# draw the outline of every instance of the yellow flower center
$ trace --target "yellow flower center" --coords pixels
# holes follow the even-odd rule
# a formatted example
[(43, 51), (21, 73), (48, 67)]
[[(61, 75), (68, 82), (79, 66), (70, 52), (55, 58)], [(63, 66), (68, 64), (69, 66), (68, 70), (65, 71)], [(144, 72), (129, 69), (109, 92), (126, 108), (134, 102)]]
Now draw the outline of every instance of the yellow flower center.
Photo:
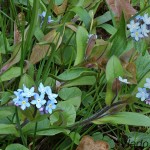
[(26, 104), (26, 101), (22, 101), (22, 104)]
[(38, 99), (37, 102), (40, 102), (40, 99)]
[(138, 32), (135, 33), (137, 37), (139, 34)]
[(52, 104), (49, 104), (49, 108), (52, 108)]

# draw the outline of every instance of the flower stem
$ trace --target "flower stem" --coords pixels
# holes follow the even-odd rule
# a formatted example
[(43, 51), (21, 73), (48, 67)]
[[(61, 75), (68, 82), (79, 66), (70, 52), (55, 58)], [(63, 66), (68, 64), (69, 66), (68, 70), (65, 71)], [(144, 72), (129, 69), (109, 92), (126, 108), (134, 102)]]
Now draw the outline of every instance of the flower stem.
[(22, 131), (21, 127), (18, 113), (18, 109), (16, 105), (15, 109), (16, 115), (17, 126), (20, 133), (20, 136), (22, 140), (23, 145), (27, 147), (27, 143)]
[(35, 141), (37, 128), (38, 122), (36, 122), (35, 125), (34, 135), (33, 142), (33, 150), (35, 149)]

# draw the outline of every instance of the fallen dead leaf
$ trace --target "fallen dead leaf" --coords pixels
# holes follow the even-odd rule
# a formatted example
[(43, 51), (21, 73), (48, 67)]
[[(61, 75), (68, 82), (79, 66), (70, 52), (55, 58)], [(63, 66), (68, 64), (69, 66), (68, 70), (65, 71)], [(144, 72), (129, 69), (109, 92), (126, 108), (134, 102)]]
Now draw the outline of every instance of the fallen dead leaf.
[(113, 11), (117, 18), (121, 18), (122, 12), (124, 13), (126, 19), (128, 19), (137, 12), (132, 6), (130, 3), (130, 0), (106, 0), (106, 1), (108, 4), (111, 10)]
[(109, 148), (108, 142), (107, 144), (105, 141), (97, 141), (95, 142), (92, 137), (85, 135), (87, 136), (85, 136), (81, 139), (80, 143), (77, 148), (76, 150), (108, 150)]
[(66, 9), (68, 0), (64, 0), (64, 3), (63, 1), (62, 5), (59, 6), (55, 5), (54, 6), (54, 11), (56, 15), (58, 15), (64, 13)]

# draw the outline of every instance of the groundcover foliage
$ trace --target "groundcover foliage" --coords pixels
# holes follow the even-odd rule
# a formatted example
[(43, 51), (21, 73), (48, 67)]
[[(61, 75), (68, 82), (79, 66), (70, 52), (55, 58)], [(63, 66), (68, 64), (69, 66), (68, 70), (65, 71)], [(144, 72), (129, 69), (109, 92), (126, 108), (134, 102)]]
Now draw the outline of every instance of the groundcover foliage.
[[(89, 135), (96, 141), (102, 140), (109, 144), (107, 149), (134, 149), (138, 148), (147, 149), (150, 145), (148, 139), (150, 135), (149, 127), (150, 125), (149, 109), (150, 99), (150, 63), (149, 46), (150, 20), (150, 0), (97, 0), (93, 1), (89, 0), (0, 0), (0, 86), (0, 148), (8, 150), (46, 149), (59, 150), (76, 149), (84, 135)], [(145, 146), (142, 142), (146, 142)]]

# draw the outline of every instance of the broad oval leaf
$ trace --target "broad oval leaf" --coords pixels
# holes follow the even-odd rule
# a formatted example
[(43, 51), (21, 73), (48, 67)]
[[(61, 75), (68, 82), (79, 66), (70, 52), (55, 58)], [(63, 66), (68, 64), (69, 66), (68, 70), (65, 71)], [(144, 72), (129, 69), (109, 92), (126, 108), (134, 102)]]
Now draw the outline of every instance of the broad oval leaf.
[(80, 89), (76, 87), (73, 87), (69, 88), (62, 88), (59, 92), (58, 94), (61, 99), (66, 100), (66, 102), (71, 103), (69, 104), (73, 104), (76, 109), (76, 111), (79, 107), (81, 103), (81, 97), (82, 93)]
[[(90, 15), (88, 13), (84, 8), (77, 6), (73, 8), (70, 11), (72, 11), (76, 13), (84, 23), (87, 29), (89, 29), (90, 26), (90, 23), (91, 23), (91, 18)], [(82, 35), (81, 33), (80, 35)], [(82, 32), (81, 32), (82, 33)]]
[(76, 113), (75, 107), (73, 105), (66, 101), (61, 101), (63, 102), (59, 102), (57, 106), (57, 108), (61, 110), (61, 115), (59, 115), (59, 112), (56, 112), (50, 116), (51, 125), (52, 124), (53, 124), (59, 120), (60, 117), (61, 120), (60, 120), (62, 123), (62, 124), (67, 126), (71, 125), (75, 123)]
[(11, 124), (0, 124), (0, 134), (6, 134), (11, 135), (9, 134), (13, 135), (18, 136), (19, 133), (17, 131), (15, 125)]
[(114, 79), (118, 77), (123, 75), (123, 68), (120, 61), (116, 56), (112, 56), (109, 60), (106, 67), (106, 78), (109, 83), (111, 81), (112, 83)]
[(77, 53), (74, 65), (78, 65), (80, 63), (84, 60), (86, 47), (87, 46), (88, 34), (87, 30), (83, 27), (79, 27), (77, 30), (76, 37), (77, 51)]
[(140, 126), (149, 127), (150, 125), (150, 118), (142, 114), (133, 112), (119, 112), (119, 113), (112, 115), (106, 116), (102, 118), (98, 119), (94, 121), (93, 122), (93, 123), (98, 124), (104, 124), (108, 123), (115, 124), (122, 124), (127, 125)]
[(33, 86), (34, 85), (35, 85), (34, 81), (33, 80), (28, 74), (24, 74), (21, 78), (19, 85), (19, 88), (23, 88), (23, 84), (27, 87), (29, 88)]
[(21, 75), (21, 68), (19, 67), (13, 67), (11, 68), (5, 72), (0, 76), (0, 81), (5, 81), (10, 80)]
[(29, 150), (29, 149), (22, 145), (17, 143), (13, 144), (11, 144), (7, 146), (5, 150)]
[(76, 79), (82, 76), (88, 76), (86, 75), (91, 76), (89, 75), (94, 76), (96, 73), (95, 72), (90, 70), (91, 69), (83, 68), (74, 68), (67, 70), (58, 76), (57, 77), (58, 80), (67, 81)]
[(50, 136), (55, 135), (60, 133), (69, 134), (70, 132), (71, 131), (66, 129), (60, 128), (50, 128), (50, 129), (36, 132), (37, 135), (41, 135)]

